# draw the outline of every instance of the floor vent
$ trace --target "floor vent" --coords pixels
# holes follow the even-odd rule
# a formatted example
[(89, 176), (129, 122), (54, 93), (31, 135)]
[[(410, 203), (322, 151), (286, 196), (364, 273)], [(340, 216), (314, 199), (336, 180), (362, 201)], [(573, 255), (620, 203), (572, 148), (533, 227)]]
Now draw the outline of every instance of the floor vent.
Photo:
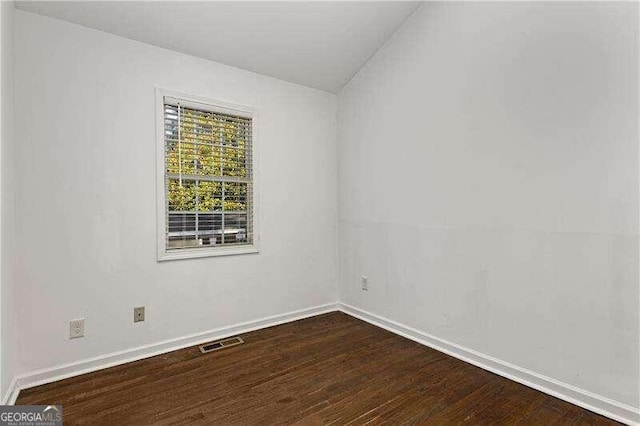
[(234, 346), (236, 346), (244, 343), (244, 340), (239, 337), (230, 338), (221, 340), (207, 343), (199, 346), (200, 351), (203, 353), (207, 353)]

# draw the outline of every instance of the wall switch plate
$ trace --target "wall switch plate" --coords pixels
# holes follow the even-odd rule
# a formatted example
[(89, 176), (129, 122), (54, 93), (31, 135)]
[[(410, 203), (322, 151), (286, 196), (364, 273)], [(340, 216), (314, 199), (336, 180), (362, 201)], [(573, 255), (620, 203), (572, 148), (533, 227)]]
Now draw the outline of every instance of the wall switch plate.
[(83, 317), (82, 319), (78, 319), (69, 321), (69, 339), (84, 337), (84, 328), (85, 320)]
[(144, 306), (142, 307), (134, 307), (134, 323), (137, 322), (141, 322), (145, 320), (145, 308)]
[(368, 291), (368, 278), (365, 276), (361, 276), (361, 289), (364, 291)]

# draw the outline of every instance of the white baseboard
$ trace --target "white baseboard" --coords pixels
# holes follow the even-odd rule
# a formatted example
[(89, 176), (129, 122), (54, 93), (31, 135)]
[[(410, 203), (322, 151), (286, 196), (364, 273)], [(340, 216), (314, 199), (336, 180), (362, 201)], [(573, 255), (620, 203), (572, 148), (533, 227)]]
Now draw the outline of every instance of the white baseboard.
[(338, 310), (337, 302), (300, 310), (225, 327), (129, 349), (54, 367), (35, 371), (17, 377), (12, 383), (6, 395), (3, 399), (3, 404), (14, 404), (20, 390), (29, 388), (99, 370), (158, 355), (211, 341), (249, 332)]
[(243, 323), (117, 352), (76, 362), (36, 371), (20, 376), (12, 381), (6, 394), (0, 403), (11, 405), (15, 403), (20, 390), (130, 362), (197, 345), (202, 343), (302, 319), (337, 310), (444, 353), (514, 381), (629, 425), (640, 425), (640, 410), (624, 404), (528, 370), (476, 351), (439, 338), (358, 308), (342, 303), (332, 303)]
[(0, 405), (13, 405), (15, 402), (19, 393), (19, 389), (17, 384), (17, 380), (14, 378), (11, 382), (8, 388), (6, 393), (0, 400)]
[(339, 303), (339, 309), (345, 313), (404, 337), (509, 379), (602, 415), (630, 425), (640, 425), (640, 409), (624, 404), (531, 371), (479, 352), (447, 341), (377, 315), (343, 303)]

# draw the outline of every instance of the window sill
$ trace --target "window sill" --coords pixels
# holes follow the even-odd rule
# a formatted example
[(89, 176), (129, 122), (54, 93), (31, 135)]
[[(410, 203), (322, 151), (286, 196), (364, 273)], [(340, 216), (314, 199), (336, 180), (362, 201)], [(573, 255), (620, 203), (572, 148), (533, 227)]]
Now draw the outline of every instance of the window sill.
[(248, 254), (254, 254), (259, 253), (259, 249), (255, 245), (250, 246), (234, 247), (205, 248), (207, 249), (183, 249), (169, 252), (159, 253), (158, 257), (158, 261), (164, 261), (199, 258)]

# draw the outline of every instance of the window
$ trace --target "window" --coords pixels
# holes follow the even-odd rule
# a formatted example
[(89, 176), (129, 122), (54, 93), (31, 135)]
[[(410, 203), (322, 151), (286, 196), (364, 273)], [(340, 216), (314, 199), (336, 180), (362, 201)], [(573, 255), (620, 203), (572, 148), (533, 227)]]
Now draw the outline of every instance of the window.
[(254, 115), (250, 110), (209, 101), (195, 100), (191, 97), (168, 96), (165, 91), (159, 91), (159, 106), (162, 110), (158, 145), (162, 152), (161, 170), (162, 190), (159, 199), (159, 260), (256, 252), (254, 212), (253, 153)]

